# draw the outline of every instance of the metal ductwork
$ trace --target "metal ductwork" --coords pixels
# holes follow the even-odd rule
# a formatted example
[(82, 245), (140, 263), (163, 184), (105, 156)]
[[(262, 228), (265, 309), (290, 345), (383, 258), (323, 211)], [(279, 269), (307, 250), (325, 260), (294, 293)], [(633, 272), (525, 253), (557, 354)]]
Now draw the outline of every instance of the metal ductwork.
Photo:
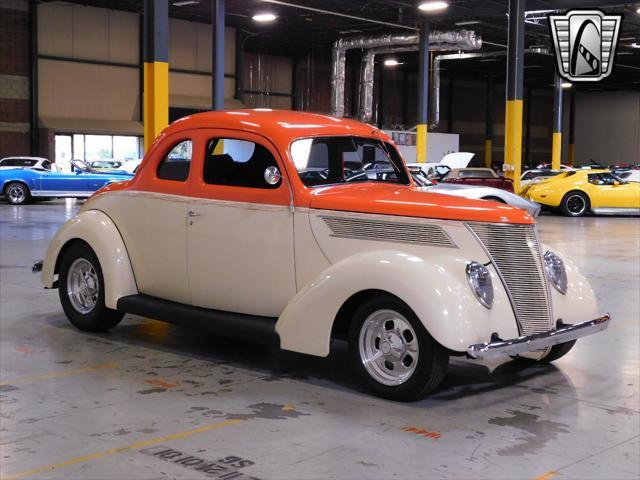
[[(446, 54), (436, 55), (433, 60), (432, 71), (431, 109), (429, 128), (431, 129), (435, 128), (439, 125), (440, 117), (440, 102), (441, 72), (440, 63), (444, 60), (458, 60), (474, 58), (507, 57), (507, 50), (482, 53), (466, 53)], [(523, 50), (525, 54), (548, 54), (548, 50), (536, 48)]]
[[(344, 100), (346, 52), (351, 49), (368, 49), (385, 47), (389, 49), (406, 46), (418, 46), (419, 40), (418, 34), (389, 34), (375, 37), (356, 37), (345, 39), (340, 39), (334, 43), (332, 54), (332, 100), (331, 104), (332, 114), (339, 117), (344, 117)], [(482, 44), (481, 38), (476, 36), (474, 31), (460, 30), (447, 32), (435, 31), (431, 32), (429, 36), (430, 49), (437, 50), (475, 50), (481, 48)]]

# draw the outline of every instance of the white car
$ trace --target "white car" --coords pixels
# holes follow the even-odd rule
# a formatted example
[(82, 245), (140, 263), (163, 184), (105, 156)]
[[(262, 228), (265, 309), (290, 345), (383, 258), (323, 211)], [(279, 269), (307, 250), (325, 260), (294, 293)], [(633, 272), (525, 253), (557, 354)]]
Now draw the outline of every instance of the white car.
[(421, 190), (425, 191), (457, 196), (474, 199), (493, 201), (510, 205), (525, 210), (531, 215), (535, 217), (539, 215), (541, 208), (539, 204), (502, 189), (490, 187), (458, 184), (454, 183), (436, 183), (427, 178), (423, 171), (415, 167), (409, 167), (413, 180), (417, 183)]
[[(413, 163), (407, 164), (408, 167), (413, 168), (419, 168), (425, 174), (428, 179), (436, 178), (449, 171), (455, 168), (466, 168), (475, 154), (467, 152), (454, 152), (444, 156), (440, 162)], [(437, 167), (448, 167), (439, 172)]]
[(132, 160), (128, 160), (123, 163), (118, 169), (118, 170), (122, 170), (127, 172), (128, 173), (135, 174), (142, 160), (140, 159), (134, 159)]
[(568, 167), (560, 170), (537, 169), (529, 170), (525, 171), (521, 176), (520, 183), (521, 194), (524, 194), (530, 186), (534, 184), (557, 175), (568, 169), (573, 170)]
[(45, 170), (51, 170), (51, 163), (48, 159), (41, 157), (17, 156), (7, 157), (0, 159), (0, 169), (25, 168)]
[(628, 182), (640, 182), (640, 170), (628, 170), (630, 171), (625, 171), (618, 174), (617, 176), (622, 179)]

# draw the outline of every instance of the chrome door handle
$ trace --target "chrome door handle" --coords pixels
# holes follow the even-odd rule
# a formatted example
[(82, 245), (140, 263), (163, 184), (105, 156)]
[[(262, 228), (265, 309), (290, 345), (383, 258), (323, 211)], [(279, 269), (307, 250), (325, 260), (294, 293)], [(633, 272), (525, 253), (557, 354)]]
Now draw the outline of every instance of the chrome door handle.
[(193, 218), (191, 217), (196, 217), (200, 216), (200, 214), (190, 210), (189, 212), (188, 210), (188, 217)]

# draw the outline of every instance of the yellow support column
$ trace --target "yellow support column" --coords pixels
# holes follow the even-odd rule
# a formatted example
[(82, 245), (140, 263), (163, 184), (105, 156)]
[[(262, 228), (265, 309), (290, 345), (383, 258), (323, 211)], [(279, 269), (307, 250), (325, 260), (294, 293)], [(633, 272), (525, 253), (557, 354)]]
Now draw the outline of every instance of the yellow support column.
[(416, 150), (416, 161), (424, 164), (427, 160), (428, 129), (427, 125), (428, 123), (429, 75), (429, 26), (427, 22), (423, 22), (420, 29), (419, 36), (419, 58), (418, 75), (419, 79), (418, 92), (418, 108)]
[(570, 99), (569, 122), (569, 138), (568, 153), (567, 162), (568, 166), (573, 166), (575, 160), (574, 156), (575, 142), (575, 97), (576, 95), (575, 88), (572, 88)]
[(490, 139), (485, 139), (484, 144), (484, 153), (485, 167), (488, 168), (492, 168), (492, 153), (493, 147), (492, 140)]
[(555, 77), (553, 119), (552, 151), (551, 164), (552, 170), (559, 170), (560, 168), (562, 155), (562, 131), (563, 109), (563, 81), (556, 71)]
[(418, 124), (417, 127), (416, 152), (416, 161), (419, 163), (425, 163), (427, 160), (428, 133), (427, 124)]
[(144, 146), (145, 152), (149, 149), (150, 145), (159, 134), (168, 124), (168, 62), (144, 62), (144, 69), (143, 104)]
[(505, 176), (513, 180), (515, 193), (520, 191), (521, 162), (522, 154), (522, 130), (523, 108), (523, 102), (520, 98), (519, 100), (507, 100), (506, 104), (505, 123)]
[(520, 183), (522, 156), (523, 91), (524, 61), (525, 0), (509, 0), (507, 68), (505, 121), (505, 139), (504, 164), (503, 168), (505, 176), (513, 181), (514, 192), (519, 193), (520, 189)]
[(168, 0), (144, 0), (144, 37), (143, 98), (143, 116), (144, 148), (146, 152), (159, 134), (168, 124), (169, 96), (168, 38)]

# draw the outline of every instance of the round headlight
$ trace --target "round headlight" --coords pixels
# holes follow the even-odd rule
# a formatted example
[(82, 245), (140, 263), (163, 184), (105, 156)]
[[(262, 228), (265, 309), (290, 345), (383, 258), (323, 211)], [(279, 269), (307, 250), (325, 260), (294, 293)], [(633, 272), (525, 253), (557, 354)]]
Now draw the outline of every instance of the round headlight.
[(547, 277), (556, 290), (557, 290), (564, 295), (567, 291), (567, 275), (563, 260), (557, 255), (552, 252), (548, 251), (544, 255), (544, 265)]
[(466, 272), (469, 284), (478, 301), (485, 307), (489, 309), (492, 307), (494, 296), (492, 281), (489, 270), (483, 265), (474, 261), (466, 265)]

